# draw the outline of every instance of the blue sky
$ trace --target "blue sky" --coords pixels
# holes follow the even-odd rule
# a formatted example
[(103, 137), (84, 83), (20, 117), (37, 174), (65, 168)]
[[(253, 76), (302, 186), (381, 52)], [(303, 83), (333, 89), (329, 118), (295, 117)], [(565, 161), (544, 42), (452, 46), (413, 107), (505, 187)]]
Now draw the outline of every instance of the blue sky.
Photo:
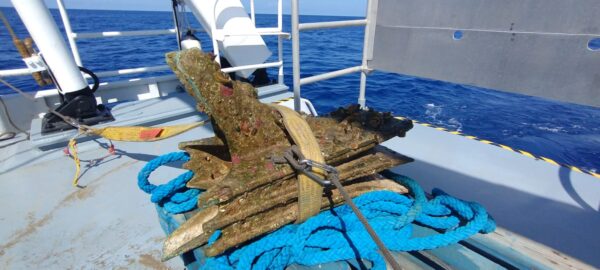
[[(170, 10), (171, 0), (64, 0), (66, 8), (83, 9), (97, 9), (120, 10)], [(349, 16), (364, 16), (366, 8), (366, 0), (300, 0), (300, 10), (301, 14), (312, 15), (326, 15)], [(277, 0), (255, 0), (256, 13), (276, 13)], [(283, 0), (284, 8), (284, 13), (289, 14), (290, 0)], [(56, 1), (52, 0), (44, 0), (50, 8), (56, 7)], [(11, 6), (10, 0), (0, 0), (0, 6)], [(249, 0), (242, 0), (245, 6), (249, 7)]]

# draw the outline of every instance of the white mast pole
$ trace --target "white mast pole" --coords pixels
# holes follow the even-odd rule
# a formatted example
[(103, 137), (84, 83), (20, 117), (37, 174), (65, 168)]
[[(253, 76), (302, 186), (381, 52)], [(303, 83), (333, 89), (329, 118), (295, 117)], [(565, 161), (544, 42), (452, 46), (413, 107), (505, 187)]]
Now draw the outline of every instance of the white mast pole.
[(50, 69), (58, 85), (57, 86), (63, 94), (72, 93), (89, 88), (87, 82), (82, 75), (73, 57), (64, 41), (58, 28), (43, 0), (11, 0), (13, 5), (41, 53), (46, 63)]

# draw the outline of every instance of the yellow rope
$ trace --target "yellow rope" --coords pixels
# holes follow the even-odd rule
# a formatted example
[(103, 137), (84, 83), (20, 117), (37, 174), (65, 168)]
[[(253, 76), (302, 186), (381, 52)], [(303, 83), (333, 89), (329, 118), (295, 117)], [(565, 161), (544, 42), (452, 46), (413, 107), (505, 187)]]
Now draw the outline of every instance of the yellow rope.
[(18, 38), (15, 33), (12, 27), (6, 18), (3, 12), (1, 10), (0, 13), (0, 21), (1, 19), (4, 25), (7, 29), (12, 39), (18, 39)]
[(69, 141), (68, 146), (69, 152), (74, 161), (76, 168), (76, 170), (72, 183), (73, 186), (78, 186), (79, 179), (80, 175), (80, 160), (78, 156), (76, 138), (73, 138)]
[[(81, 161), (78, 155), (77, 143), (76, 138), (82, 135), (97, 135), (109, 140), (125, 141), (132, 142), (150, 142), (165, 139), (182, 133), (199, 126), (206, 124), (207, 120), (194, 123), (160, 127), (126, 126), (121, 126), (98, 128), (94, 128), (81, 124), (79, 132), (76, 136), (69, 140), (67, 151), (65, 153), (73, 159), (76, 168), (74, 177), (72, 183), (73, 186), (78, 186), (81, 168)], [(114, 154), (114, 150), (109, 149), (109, 154)]]
[(172, 126), (156, 127), (128, 126), (96, 128), (83, 125), (76, 136), (69, 140), (68, 146), (66, 154), (70, 156), (73, 160), (76, 168), (74, 177), (72, 183), (73, 186), (78, 186), (81, 168), (81, 161), (78, 155), (77, 143), (76, 138), (82, 135), (97, 135), (109, 140), (125, 141), (132, 142), (150, 142), (165, 139), (182, 133), (196, 127), (206, 124), (207, 121), (196, 122), (196, 123), (176, 125)]

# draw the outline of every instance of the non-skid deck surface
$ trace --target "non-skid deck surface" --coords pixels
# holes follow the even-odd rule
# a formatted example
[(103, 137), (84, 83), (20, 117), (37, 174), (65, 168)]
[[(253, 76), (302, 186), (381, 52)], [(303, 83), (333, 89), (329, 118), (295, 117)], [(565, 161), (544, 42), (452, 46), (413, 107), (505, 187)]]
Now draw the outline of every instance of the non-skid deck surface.
[[(41, 152), (22, 136), (0, 143), (0, 265), (1, 269), (121, 269), (182, 269), (182, 261), (175, 259), (163, 264), (158, 261), (165, 235), (160, 228), (154, 206), (149, 200), (149, 196), (137, 188), (137, 174), (146, 162), (160, 155), (177, 150), (177, 142), (212, 136), (211, 126), (204, 126), (166, 140), (150, 143), (131, 143), (115, 142), (118, 153), (96, 164), (82, 163), (81, 189), (72, 187), (71, 183), (75, 168), (72, 160), (64, 155), (61, 148)], [(523, 156), (492, 146), (434, 129), (416, 125), (405, 138), (396, 138), (384, 143), (387, 147), (415, 159), (413, 163), (399, 167), (396, 171), (414, 178), (427, 189), (440, 187), (456, 197), (481, 202), (502, 226), (595, 266), (600, 265), (597, 254), (600, 239), (596, 231), (600, 220), (598, 213), (600, 186), (595, 178)], [(457, 256), (442, 249), (428, 252), (398, 255), (408, 264), (415, 267), (439, 269), (440, 265), (447, 268), (468, 269), (488, 269), (486, 262), (462, 245), (456, 249), (462, 256)], [(81, 160), (89, 160), (106, 155), (107, 140), (98, 139), (79, 144)], [(518, 256), (524, 252), (515, 248), (522, 244), (510, 235), (493, 234), (504, 245), (493, 250), (504, 252), (500, 256)], [(180, 163), (154, 172), (150, 180), (155, 183), (165, 182), (182, 172)], [(525, 251), (537, 258), (549, 257), (543, 262), (550, 263), (563, 257), (561, 253), (550, 249), (532, 248), (529, 244)], [(115, 106), (115, 112), (133, 107), (161, 111), (164, 103), (149, 100)], [(202, 120), (200, 114), (192, 114), (173, 121), (153, 124), (166, 125)], [(263, 102), (273, 102), (291, 96), (287, 93), (266, 97)], [(475, 237), (475, 245), (493, 247), (488, 240)], [(573, 260), (574, 267), (562, 267), (566, 269), (587, 268)], [(466, 261), (474, 256), (479, 259)]]
[[(167, 140), (150, 143), (133, 143), (115, 142), (117, 154), (89, 167), (90, 163), (83, 162), (80, 182), (85, 188), (72, 187), (71, 183), (75, 169), (73, 161), (64, 155), (62, 148), (45, 151), (37, 150), (23, 135), (0, 144), (0, 269), (112, 269), (125, 268), (144, 269), (183, 268), (181, 260), (172, 260), (163, 265), (159, 260), (165, 234), (160, 228), (154, 207), (148, 195), (137, 188), (137, 174), (146, 162), (160, 155), (177, 150), (177, 144), (182, 141), (212, 136), (211, 125), (197, 128)], [(105, 156), (107, 140), (102, 139), (79, 144), (80, 159), (87, 160)], [(165, 182), (184, 171), (176, 168), (182, 164), (173, 164), (173, 168), (162, 168), (153, 174), (150, 180), (156, 183)], [(116, 112), (131, 106), (142, 107), (146, 110), (163, 110), (162, 103), (149, 100), (115, 107)], [(196, 121), (202, 118), (198, 113), (185, 118), (159, 124), (166, 125)], [(264, 98), (263, 102), (271, 102), (289, 97), (289, 92)]]
[(495, 219), (500, 226), (553, 249), (540, 251), (539, 255), (546, 252), (563, 253), (596, 267), (600, 267), (600, 235), (598, 231), (600, 224), (600, 179), (572, 170), (461, 136), (416, 124), (405, 138), (394, 138), (382, 144), (416, 160), (414, 162), (398, 167), (395, 171), (415, 179), (427, 191), (437, 187), (456, 197), (482, 204)]

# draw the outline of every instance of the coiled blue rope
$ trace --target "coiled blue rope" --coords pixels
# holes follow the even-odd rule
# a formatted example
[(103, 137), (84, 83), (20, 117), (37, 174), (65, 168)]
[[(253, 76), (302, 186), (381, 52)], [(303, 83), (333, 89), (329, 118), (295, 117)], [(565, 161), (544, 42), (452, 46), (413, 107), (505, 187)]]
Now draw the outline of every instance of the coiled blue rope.
[[(434, 198), (428, 201), (422, 188), (412, 179), (387, 171), (385, 175), (409, 188), (411, 197), (388, 191), (379, 191), (367, 193), (353, 200), (367, 218), (372, 226), (389, 249), (397, 252), (433, 249), (457, 243), (479, 232), (488, 233), (495, 229), (495, 223), (482, 206), (476, 203), (459, 200), (438, 189), (431, 191)], [(283, 269), (290, 264), (311, 265), (360, 258), (372, 261), (374, 270), (385, 269), (385, 263), (376, 246), (348, 205), (343, 205), (310, 218), (305, 223), (287, 225), (244, 246), (220, 256), (207, 259), (203, 269)], [(442, 233), (421, 237), (411, 237), (414, 223), (443, 231)], [(212, 244), (219, 236), (218, 231), (211, 239)]]
[(190, 189), (186, 187), (186, 183), (193, 177), (193, 171), (188, 171), (182, 174), (163, 185), (155, 185), (149, 182), (149, 177), (151, 173), (161, 166), (176, 161), (189, 161), (189, 155), (184, 152), (173, 152), (158, 157), (148, 162), (138, 174), (138, 187), (145, 192), (151, 195), (151, 201), (160, 205), (169, 213), (176, 214), (189, 211), (195, 208), (197, 203), (197, 197), (201, 191), (197, 189)]

